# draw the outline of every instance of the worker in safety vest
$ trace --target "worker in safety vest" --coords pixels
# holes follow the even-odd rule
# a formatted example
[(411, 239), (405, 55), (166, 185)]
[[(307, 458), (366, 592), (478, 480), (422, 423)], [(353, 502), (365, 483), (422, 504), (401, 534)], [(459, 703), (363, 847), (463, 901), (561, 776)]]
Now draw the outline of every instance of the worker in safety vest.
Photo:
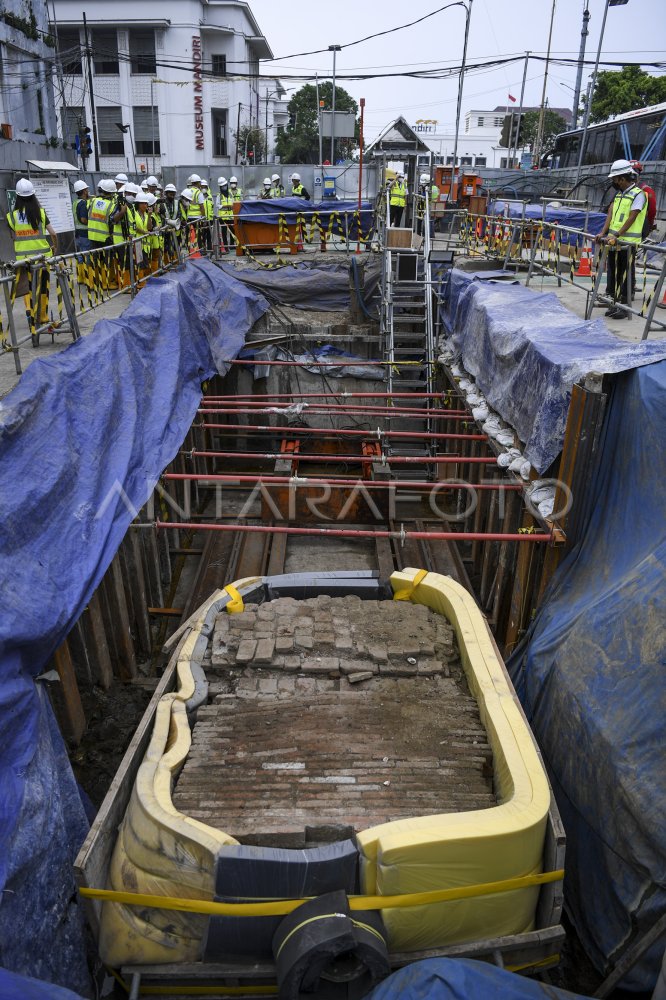
[(647, 196), (636, 183), (636, 175), (630, 162), (624, 158), (613, 162), (608, 176), (617, 193), (609, 208), (602, 232), (595, 237), (596, 242), (603, 243), (608, 247), (607, 264), (607, 294), (613, 298), (614, 304), (604, 314), (614, 319), (625, 319), (629, 315), (617, 303), (630, 304), (630, 294), (629, 290), (633, 259), (641, 241), (647, 209)]
[(120, 191), (128, 182), (128, 177), (126, 173), (120, 172), (115, 176), (114, 180), (117, 190)]
[(229, 180), (229, 191), (233, 198), (234, 202), (240, 202), (243, 197), (243, 190), (239, 187), (237, 179), (235, 176), (231, 176)]
[(217, 216), (220, 223), (220, 237), (221, 239), (220, 250), (224, 254), (233, 244), (233, 220), (234, 214), (233, 210), (234, 198), (230, 191), (226, 177), (222, 176), (218, 178), (219, 192), (216, 201), (216, 206)]
[[(93, 250), (112, 245), (114, 241), (114, 230), (116, 223), (120, 223), (126, 214), (126, 205), (123, 197), (118, 202), (116, 183), (110, 179), (103, 179), (99, 182), (97, 195), (89, 201), (88, 212), (88, 238), (91, 242)], [(106, 289), (117, 287), (116, 274), (118, 258), (99, 253), (89, 260), (96, 278)], [(122, 243), (122, 226), (118, 240)]]
[[(205, 218), (205, 201), (204, 196), (201, 190), (201, 178), (198, 174), (194, 173), (188, 177), (187, 188), (191, 193), (191, 198), (188, 208), (188, 223), (185, 234), (185, 245), (191, 247), (197, 242), (202, 228), (202, 223)], [(190, 238), (192, 225), (194, 227), (195, 239)]]
[(429, 226), (430, 238), (434, 236), (435, 223), (434, 206), (437, 202), (439, 198), (439, 189), (436, 184), (431, 184), (429, 175), (426, 173), (421, 173), (419, 180), (418, 198), (416, 207), (417, 213), (417, 220), (419, 224), (418, 232), (421, 233), (420, 222), (425, 214), (425, 202), (429, 201)]
[(310, 201), (310, 195), (306, 188), (302, 185), (300, 173), (296, 172), (292, 172), (291, 178), (292, 188), (290, 194), (293, 197), (299, 197)]
[(154, 224), (152, 214), (149, 209), (149, 194), (141, 188), (136, 195), (134, 206), (135, 210), (134, 218), (135, 222), (136, 236), (140, 238), (140, 243), (135, 244), (136, 248), (137, 262), (139, 270), (139, 275), (142, 279), (149, 274), (152, 247), (150, 237)]
[(164, 188), (164, 200), (163, 204), (164, 214), (164, 220), (167, 230), (165, 233), (165, 256), (170, 260), (174, 260), (178, 256), (177, 251), (177, 239), (176, 232), (180, 228), (179, 209), (179, 203), (176, 197), (177, 190), (174, 184), (168, 183)]
[(212, 251), (212, 233), (213, 223), (215, 216), (215, 206), (213, 196), (206, 178), (201, 178), (201, 192), (204, 198), (204, 217), (207, 223), (202, 232), (203, 242), (203, 248), (208, 251)]
[(389, 192), (390, 226), (399, 226), (401, 221), (407, 198), (407, 188), (404, 182), (404, 174), (398, 173), (389, 188)]
[[(20, 178), (16, 184), (16, 201), (14, 209), (6, 215), (6, 220), (14, 240), (14, 255), (17, 262), (26, 260), (32, 257), (50, 257), (57, 253), (58, 246), (56, 233), (45, 211), (40, 205), (35, 193), (34, 185), (28, 178)], [(32, 331), (36, 324), (40, 326), (48, 321), (50, 277), (48, 267), (42, 267), (38, 274), (38, 304), (32, 301), (32, 282), (28, 291), (24, 296), (27, 318)], [(20, 283), (25, 284), (25, 270), (17, 269), (12, 296), (16, 295)]]
[(76, 249), (84, 251), (90, 249), (90, 243), (88, 239), (88, 212), (89, 190), (87, 182), (79, 180), (75, 182), (73, 187), (75, 196), (72, 202), (72, 207), (75, 225), (75, 241)]
[(149, 191), (147, 196), (148, 200), (148, 212), (152, 221), (152, 228), (148, 240), (148, 245), (150, 249), (150, 269), (152, 273), (159, 269), (164, 245), (163, 235), (161, 231), (162, 221), (159, 211), (158, 200), (156, 196)]
[(280, 174), (274, 173), (271, 178), (271, 190), (270, 197), (274, 199), (279, 198), (285, 198), (285, 190), (281, 182)]
[(258, 194), (258, 198), (264, 200), (270, 200), (272, 196), (271, 191), (271, 179), (267, 177), (264, 179), (262, 187)]

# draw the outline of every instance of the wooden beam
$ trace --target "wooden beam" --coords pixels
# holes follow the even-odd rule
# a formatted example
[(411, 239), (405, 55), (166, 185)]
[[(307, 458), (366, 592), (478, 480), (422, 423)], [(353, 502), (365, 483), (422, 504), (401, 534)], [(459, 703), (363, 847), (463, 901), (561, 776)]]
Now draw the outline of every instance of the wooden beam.
[(66, 639), (54, 653), (53, 662), (60, 679), (60, 683), (49, 684), (49, 691), (56, 716), (61, 730), (67, 742), (74, 746), (79, 744), (86, 728), (86, 719), (82, 704), (68, 642)]

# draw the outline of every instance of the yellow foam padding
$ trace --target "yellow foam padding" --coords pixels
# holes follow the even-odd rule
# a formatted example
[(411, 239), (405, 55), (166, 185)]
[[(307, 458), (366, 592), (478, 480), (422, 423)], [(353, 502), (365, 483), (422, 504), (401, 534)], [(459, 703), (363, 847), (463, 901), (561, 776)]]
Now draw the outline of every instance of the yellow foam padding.
[[(211, 608), (228, 595), (218, 590), (198, 611), (179, 650), (177, 664), (177, 690), (164, 695), (157, 706), (151, 739), (138, 772), (114, 848), (108, 875), (108, 888), (168, 896), (213, 900), (214, 893), (215, 861), (219, 847), (237, 844), (236, 840), (223, 832), (180, 813), (173, 805), (172, 794), (174, 782), (189, 752), (192, 738), (185, 704), (194, 696), (196, 685), (190, 664), (206, 644)], [(201, 957), (207, 917), (196, 914), (175, 914), (168, 910), (134, 908), (117, 903), (106, 903), (102, 912), (99, 946), (101, 959), (111, 966), (134, 963), (196, 961)], [(236, 588), (253, 581), (237, 581)]]
[[(503, 880), (540, 872), (550, 797), (548, 782), (526, 723), (516, 703), (486, 623), (471, 595), (452, 579), (430, 572), (414, 586), (417, 569), (406, 569), (391, 576), (392, 589), (399, 593), (413, 588), (409, 599), (445, 616), (455, 630), (468, 685), (477, 702), (493, 753), (494, 789), (499, 805), (483, 810), (441, 814), (389, 822), (361, 832), (357, 838), (361, 855), (361, 891), (366, 894), (402, 894)], [(497, 895), (447, 902), (417, 908), (382, 911), (392, 951), (420, 950), (484, 938), (520, 933), (532, 929), (539, 887)]]

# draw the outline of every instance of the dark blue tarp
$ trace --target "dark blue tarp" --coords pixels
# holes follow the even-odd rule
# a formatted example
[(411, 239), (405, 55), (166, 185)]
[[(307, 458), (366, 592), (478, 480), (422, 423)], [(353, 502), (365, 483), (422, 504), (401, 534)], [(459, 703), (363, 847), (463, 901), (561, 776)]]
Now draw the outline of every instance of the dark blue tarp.
[[(524, 217), (522, 204), (511, 202), (498, 201), (491, 204), (489, 214), (505, 215), (511, 219), (516, 219), (543, 220), (552, 225), (546, 227), (546, 232), (550, 232), (554, 225), (559, 224), (570, 229), (580, 230), (595, 235), (601, 232), (606, 218), (606, 213), (598, 212), (587, 212), (577, 209), (563, 206), (558, 208), (548, 206), (544, 209), (541, 204), (529, 204), (525, 206)], [(584, 242), (583, 238), (561, 229), (559, 231), (561, 243), (581, 246)]]
[[(612, 394), (595, 475), (577, 504), (591, 513), (578, 543), (559, 568), (536, 619), (525, 650), (517, 653), (508, 666), (547, 764), (567, 834), (565, 900), (585, 949), (602, 973), (609, 958), (615, 962), (635, 934), (646, 931), (666, 910), (666, 450), (666, 362), (618, 375)], [(653, 988), (660, 959), (658, 946), (625, 980), (626, 987)]]
[(51, 983), (40, 982), (36, 979), (15, 974), (4, 969), (0, 968), (0, 1000), (82, 1000), (81, 995), (68, 989), (55, 986)]
[[(238, 353), (251, 326), (268, 308), (268, 301), (203, 259), (161, 278), (153, 279), (119, 319), (99, 321), (92, 334), (60, 353), (31, 364), (12, 393), (0, 401), (0, 595), (3, 609), (0, 618), (0, 891), (25, 869), (25, 860), (15, 837), (24, 806), (31, 763), (38, 752), (43, 717), (35, 680), (76, 621), (108, 567), (135, 513), (149, 497), (161, 472), (177, 452), (194, 417), (201, 397), (201, 382), (217, 371), (226, 371), (226, 362)], [(42, 837), (58, 838), (48, 819), (51, 803), (46, 796), (36, 803), (29, 818), (35, 856), (51, 848)], [(43, 771), (34, 780), (47, 782), (46, 770), (53, 765), (48, 750), (38, 762)], [(22, 931), (27, 942), (34, 930), (27, 900)], [(57, 969), (58, 955), (45, 953)]]
[[(269, 270), (256, 267), (239, 269), (231, 265), (218, 265), (227, 273), (260, 292), (272, 303), (290, 306), (302, 310), (343, 311), (349, 309), (351, 302), (349, 265), (337, 262), (315, 266), (307, 262), (290, 263), (286, 266)], [(365, 268), (364, 291), (365, 300), (368, 304), (378, 287), (380, 276), (380, 266), (373, 263)]]
[(365, 1000), (491, 1000), (496, 997), (505, 1000), (571, 1000), (582, 995), (542, 984), (476, 960), (436, 958), (414, 963), (405, 967), (394, 973), (371, 992)]
[(453, 269), (445, 294), (442, 318), (455, 350), (492, 407), (515, 429), (525, 446), (525, 455), (539, 473), (544, 473), (561, 451), (572, 384), (589, 372), (614, 373), (666, 359), (666, 340), (628, 342), (611, 333), (601, 319), (585, 321), (568, 310), (553, 293), (540, 293), (517, 284), (487, 280), (487, 276)]
[[(290, 197), (282, 199), (248, 200), (241, 202), (238, 218), (242, 221), (278, 225), (279, 219), (283, 218), (289, 225), (295, 224), (299, 216), (304, 215), (308, 228), (315, 214), (326, 229), (333, 217), (335, 224), (334, 233), (346, 232), (348, 224), (352, 239), (356, 233), (357, 225), (354, 217), (358, 210), (358, 201), (326, 201), (315, 203), (301, 198)], [(366, 235), (372, 230), (374, 222), (374, 207), (371, 202), (362, 201), (360, 218), (362, 235)]]

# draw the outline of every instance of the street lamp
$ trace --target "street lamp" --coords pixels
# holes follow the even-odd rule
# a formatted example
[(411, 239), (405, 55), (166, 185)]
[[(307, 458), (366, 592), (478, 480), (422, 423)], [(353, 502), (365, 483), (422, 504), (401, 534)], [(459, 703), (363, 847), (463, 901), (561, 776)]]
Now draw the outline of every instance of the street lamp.
[(336, 78), (336, 52), (341, 51), (342, 45), (329, 45), (328, 50), (333, 52), (332, 99), (332, 118), (331, 141), (331, 149), (330, 158), (332, 166), (335, 162), (334, 154), (335, 150), (335, 132), (336, 88), (335, 82)]
[(454, 141), (451, 186), (451, 200), (453, 200), (454, 189), (456, 193), (456, 200), (457, 202), (458, 188), (454, 188), (456, 175), (456, 164), (463, 89), (470, 21), (473, 0), (469, 0), (469, 6), (461, 1), (459, 5), (464, 7), (466, 18), (463, 51), (459, 80), (457, 103), (455, 132)]
[(626, 5), (629, 0), (605, 0), (604, 13), (600, 33), (596, 59), (591, 81), (590, 90), (590, 99), (586, 101), (580, 144), (576, 178), (576, 184), (578, 184), (584, 157), (586, 144), (592, 98), (594, 93), (601, 54), (606, 21), (609, 7)]
[(134, 173), (137, 173), (136, 157), (134, 144), (134, 140), (130, 125), (116, 122), (115, 124), (118, 129), (124, 134), (129, 133), (130, 137), (132, 152), (134, 163)]

